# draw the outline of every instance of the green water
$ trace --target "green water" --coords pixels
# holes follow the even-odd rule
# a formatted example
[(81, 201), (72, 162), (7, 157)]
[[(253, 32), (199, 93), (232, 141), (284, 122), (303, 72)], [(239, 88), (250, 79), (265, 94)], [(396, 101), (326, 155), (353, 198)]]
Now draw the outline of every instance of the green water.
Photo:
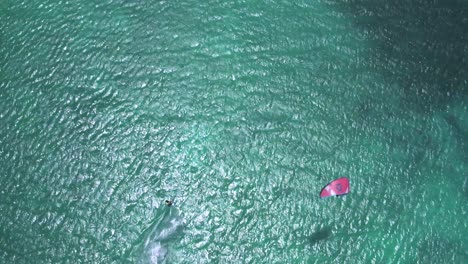
[[(0, 1), (0, 263), (468, 263), (468, 139), (468, 4), (464, 1), (439, 2), (398, 0), (304, 1), (163, 1), (134, 0), (70, 1)], [(351, 179), (351, 192), (348, 196), (319, 200), (318, 193), (328, 181), (345, 175)], [(174, 207), (164, 207), (164, 199), (174, 199)]]

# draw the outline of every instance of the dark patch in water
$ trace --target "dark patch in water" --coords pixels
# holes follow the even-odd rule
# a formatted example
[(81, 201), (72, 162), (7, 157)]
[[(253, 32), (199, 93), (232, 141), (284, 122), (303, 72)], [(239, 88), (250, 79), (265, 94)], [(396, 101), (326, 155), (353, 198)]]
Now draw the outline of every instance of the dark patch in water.
[(316, 244), (329, 238), (332, 234), (331, 228), (329, 227), (325, 227), (313, 233), (309, 238), (309, 243), (312, 245)]
[(418, 248), (417, 257), (417, 263), (468, 263), (468, 250), (462, 246), (462, 243), (455, 241), (449, 240), (442, 238), (436, 237), (425, 240), (421, 242)]
[(403, 95), (402, 104), (406, 109), (422, 113), (429, 113), (434, 110), (443, 109), (448, 105), (457, 102), (464, 102), (468, 94), (466, 87), (468, 80), (468, 41), (468, 5), (462, 1), (430, 1), (418, 0), (414, 1), (404, 0), (389, 1), (383, 0), (349, 0), (342, 4), (344, 13), (350, 16), (361, 29), (366, 40), (377, 44), (375, 49), (369, 49), (369, 66), (381, 72), (387, 83), (398, 83), (400, 87), (399, 94)]
[(463, 184), (462, 190), (464, 197), (468, 199), (468, 177), (466, 177)]
[(458, 146), (461, 150), (464, 161), (468, 161), (468, 151), (466, 147), (466, 142), (468, 142), (468, 133), (460, 124), (458, 118), (453, 115), (447, 114), (449, 115), (444, 115), (444, 118), (447, 123), (451, 128), (458, 143)]

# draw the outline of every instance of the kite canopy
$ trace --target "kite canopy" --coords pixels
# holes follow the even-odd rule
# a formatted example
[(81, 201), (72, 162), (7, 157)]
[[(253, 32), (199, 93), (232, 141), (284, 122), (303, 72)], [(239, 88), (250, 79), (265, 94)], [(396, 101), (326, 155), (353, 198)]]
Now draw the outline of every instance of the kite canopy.
[(323, 198), (333, 196), (338, 196), (348, 194), (350, 190), (349, 182), (349, 178), (343, 177), (333, 181), (328, 184), (322, 189), (320, 193), (320, 197)]

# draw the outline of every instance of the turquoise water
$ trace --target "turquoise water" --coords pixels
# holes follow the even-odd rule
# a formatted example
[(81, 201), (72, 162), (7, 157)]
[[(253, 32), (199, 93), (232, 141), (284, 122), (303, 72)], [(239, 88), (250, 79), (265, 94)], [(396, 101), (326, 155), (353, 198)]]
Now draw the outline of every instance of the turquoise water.
[[(63, 1), (2, 1), (0, 10), (0, 263), (468, 263), (468, 178), (467, 174), (468, 92), (468, 3), (461, 1), (442, 2), (365, 0), (343, 1), (151, 1), (141, 0)], [(352, 191), (348, 196), (319, 200), (318, 193), (328, 181), (345, 175), (350, 178)], [(174, 199), (174, 207), (166, 208), (163, 200)]]

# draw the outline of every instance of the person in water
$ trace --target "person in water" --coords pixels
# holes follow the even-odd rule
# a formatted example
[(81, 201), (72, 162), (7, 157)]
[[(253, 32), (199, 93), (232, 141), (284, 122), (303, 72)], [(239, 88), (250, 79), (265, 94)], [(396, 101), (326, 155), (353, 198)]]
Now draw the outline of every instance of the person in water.
[(165, 200), (165, 203), (167, 207), (168, 207), (172, 206), (173, 202), (170, 200)]

